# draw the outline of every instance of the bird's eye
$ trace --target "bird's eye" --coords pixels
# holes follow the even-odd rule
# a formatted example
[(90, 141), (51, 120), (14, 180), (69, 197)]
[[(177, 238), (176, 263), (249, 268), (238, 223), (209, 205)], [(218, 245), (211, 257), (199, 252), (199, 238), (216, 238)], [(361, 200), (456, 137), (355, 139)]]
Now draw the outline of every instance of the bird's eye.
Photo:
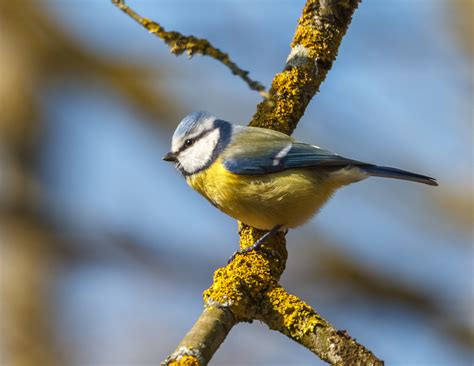
[(194, 142), (194, 140), (192, 139), (187, 139), (186, 141), (185, 139), (184, 146), (187, 147), (191, 146)]

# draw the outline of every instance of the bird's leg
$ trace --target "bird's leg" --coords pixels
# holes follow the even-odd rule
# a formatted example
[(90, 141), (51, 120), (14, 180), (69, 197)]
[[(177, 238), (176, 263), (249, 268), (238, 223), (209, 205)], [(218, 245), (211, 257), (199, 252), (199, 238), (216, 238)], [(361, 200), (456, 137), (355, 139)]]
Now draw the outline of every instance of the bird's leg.
[(273, 236), (281, 229), (283, 225), (276, 225), (276, 226), (266, 233), (252, 245), (244, 249), (239, 250), (238, 252), (241, 253), (246, 253), (259, 248), (263, 243)]
[(233, 255), (229, 258), (228, 263), (230, 263), (234, 258), (237, 254), (244, 254), (257, 249), (261, 247), (261, 245), (271, 237), (275, 235), (283, 226), (284, 225), (276, 225), (276, 226), (266, 233), (263, 236), (250, 246), (246, 248), (237, 251), (233, 253)]

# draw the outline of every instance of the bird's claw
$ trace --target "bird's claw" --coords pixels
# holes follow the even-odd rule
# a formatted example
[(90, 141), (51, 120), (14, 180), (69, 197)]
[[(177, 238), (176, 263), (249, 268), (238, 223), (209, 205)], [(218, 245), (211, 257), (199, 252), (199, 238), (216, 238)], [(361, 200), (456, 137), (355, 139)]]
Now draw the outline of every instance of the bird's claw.
[(227, 264), (228, 264), (239, 254), (245, 254), (253, 250), (253, 249), (246, 248), (244, 249), (238, 250), (234, 252), (228, 260)]
[[(266, 253), (268, 255), (280, 261), (282, 257), (281, 256), (277, 251), (269, 248), (261, 247), (260, 246), (259, 250)], [(239, 254), (246, 254), (250, 252), (255, 250), (256, 249), (245, 248), (247, 249), (238, 250), (234, 252), (228, 260), (227, 263), (228, 264)], [(248, 249), (250, 250), (245, 250)]]
[(229, 264), (235, 257), (238, 254), (244, 254), (257, 249), (262, 249), (267, 252), (271, 252), (270, 253), (271, 256), (275, 256), (281, 259), (281, 257), (276, 251), (269, 249), (262, 248), (262, 244), (269, 238), (278, 232), (282, 227), (282, 225), (276, 225), (276, 226), (272, 228), (273, 229), (266, 233), (252, 245), (248, 247), (235, 252), (232, 255), (229, 259), (227, 263)]

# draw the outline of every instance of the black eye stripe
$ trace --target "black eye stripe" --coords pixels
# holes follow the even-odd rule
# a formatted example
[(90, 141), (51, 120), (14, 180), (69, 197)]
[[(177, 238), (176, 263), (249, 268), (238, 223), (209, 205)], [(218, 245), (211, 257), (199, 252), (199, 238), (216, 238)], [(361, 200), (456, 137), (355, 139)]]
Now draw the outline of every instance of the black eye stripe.
[[(219, 134), (219, 138), (213, 149), (211, 157), (206, 164), (197, 170), (190, 172), (187, 171), (178, 163), (177, 167), (184, 176), (190, 176), (206, 169), (217, 159), (219, 154), (227, 147), (231, 139), (232, 131), (232, 125), (228, 122), (221, 120), (215, 119), (213, 128), (212, 128), (194, 137), (195, 142), (199, 139), (204, 137), (208, 134), (213, 131), (218, 130)], [(185, 149), (183, 145), (179, 151), (184, 151)], [(175, 153), (179, 155), (179, 152)]]
[[(190, 139), (187, 139), (184, 144), (180, 147), (176, 153), (177, 154), (179, 154), (187, 149), (196, 143), (197, 141), (206, 136), (214, 130), (215, 129), (211, 129), (209, 130), (203, 131), (203, 132), (194, 137)], [(186, 141), (189, 141), (187, 140), (192, 140), (192, 142), (190, 145), (186, 145)]]

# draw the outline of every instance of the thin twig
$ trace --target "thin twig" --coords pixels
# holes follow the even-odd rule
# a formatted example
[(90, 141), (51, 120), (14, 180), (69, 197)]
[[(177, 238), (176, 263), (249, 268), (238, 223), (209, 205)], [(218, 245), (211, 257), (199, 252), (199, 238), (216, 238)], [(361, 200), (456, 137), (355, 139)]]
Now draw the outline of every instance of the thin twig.
[(236, 63), (231, 60), (228, 54), (213, 46), (208, 40), (199, 38), (192, 36), (185, 36), (178, 32), (174, 31), (167, 31), (158, 23), (147, 18), (142, 17), (127, 5), (124, 0), (112, 0), (112, 2), (120, 9), (145, 28), (152, 34), (162, 39), (170, 48), (171, 53), (178, 55), (182, 55), (185, 51), (190, 58), (196, 54), (208, 56), (219, 61), (228, 67), (234, 75), (238, 76), (253, 90), (257, 91), (264, 99), (269, 99), (269, 95), (265, 88), (260, 82), (253, 80), (248, 76), (249, 72), (240, 68)]
[(206, 365), (224, 340), (236, 322), (232, 313), (228, 308), (224, 307), (208, 306), (204, 310), (192, 328), (178, 346), (173, 354), (170, 355), (162, 364), (162, 366), (171, 365), (175, 362), (185, 363), (186, 358), (188, 363), (192, 363), (196, 361), (202, 365)]

